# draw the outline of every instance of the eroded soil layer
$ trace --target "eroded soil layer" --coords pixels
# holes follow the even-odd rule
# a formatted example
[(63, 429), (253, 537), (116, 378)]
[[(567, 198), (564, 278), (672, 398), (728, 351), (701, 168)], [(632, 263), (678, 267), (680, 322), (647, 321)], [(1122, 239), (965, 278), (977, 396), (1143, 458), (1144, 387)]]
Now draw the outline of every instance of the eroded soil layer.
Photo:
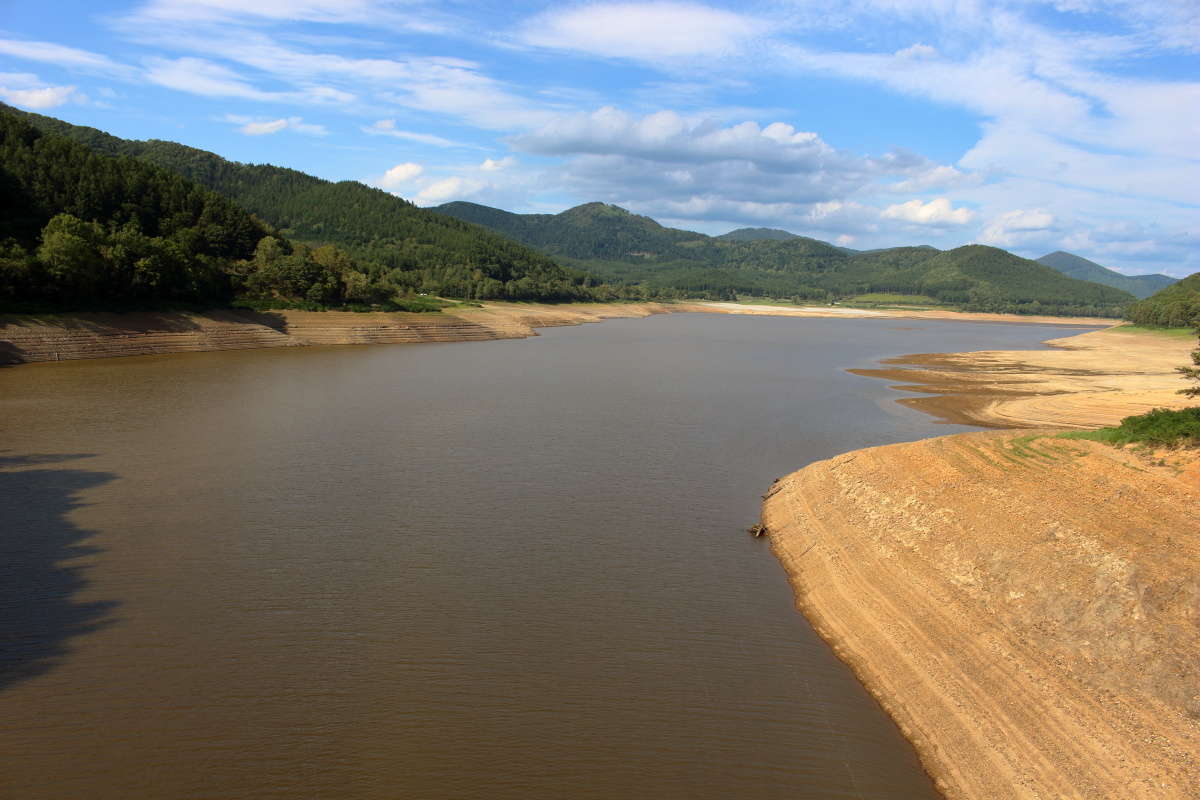
[(1200, 452), (1188, 451), (1147, 456), (1087, 441), (1065, 440), (1047, 432), (978, 432), (862, 450), (810, 465), (774, 484), (763, 506), (763, 520), (776, 553), (791, 577), (798, 607), (899, 723), (949, 798), (1200, 798)]

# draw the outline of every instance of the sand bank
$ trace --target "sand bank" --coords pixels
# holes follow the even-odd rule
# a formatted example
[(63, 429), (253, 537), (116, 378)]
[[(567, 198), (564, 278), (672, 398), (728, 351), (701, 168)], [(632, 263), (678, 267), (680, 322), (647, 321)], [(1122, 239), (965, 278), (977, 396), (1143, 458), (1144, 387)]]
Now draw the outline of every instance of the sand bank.
[(898, 388), (920, 393), (925, 396), (904, 398), (898, 401), (953, 422), (996, 427), (1041, 426), (1088, 428), (1117, 424), (1123, 417), (1143, 413), (1157, 407), (1180, 408), (1189, 404), (1177, 391), (1185, 385), (1174, 369), (1190, 362), (1189, 352), (1197, 347), (1195, 339), (1116, 327), (1048, 341), (1052, 349), (1032, 351), (985, 351), (965, 353), (911, 355), (884, 361), (887, 369), (851, 370), (857, 374), (888, 379)]
[(810, 465), (775, 484), (764, 503), (763, 518), (775, 551), (791, 577), (798, 606), (901, 726), (948, 798), (1200, 798), (1200, 452), (1148, 457), (1090, 442), (1065, 440), (1043, 433), (1006, 431), (969, 434), (862, 450)]

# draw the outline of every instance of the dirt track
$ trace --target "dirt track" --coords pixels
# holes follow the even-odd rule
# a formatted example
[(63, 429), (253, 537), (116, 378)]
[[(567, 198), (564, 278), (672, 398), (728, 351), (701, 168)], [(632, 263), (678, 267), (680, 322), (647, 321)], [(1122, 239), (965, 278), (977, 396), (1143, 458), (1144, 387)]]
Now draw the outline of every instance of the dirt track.
[(762, 511), (771, 541), (793, 582), (798, 606), (899, 723), (949, 798), (1200, 798), (1200, 453), (1175, 454), (1162, 462), (1091, 442), (1062, 440), (1048, 434), (1009, 431), (962, 435), (862, 450), (810, 465), (773, 486)]
[(1178, 408), (1188, 404), (1176, 391), (1185, 385), (1174, 369), (1190, 362), (1189, 352), (1196, 347), (1196, 339), (1125, 330), (1117, 327), (1048, 341), (1053, 349), (1033, 351), (990, 351), (906, 356), (887, 360), (888, 369), (852, 370), (857, 374), (886, 379), (902, 389), (923, 393), (923, 397), (900, 399), (904, 403), (953, 422), (997, 427), (1040, 426), (1087, 428), (1116, 424), (1124, 417), (1145, 412), (1157, 407)]

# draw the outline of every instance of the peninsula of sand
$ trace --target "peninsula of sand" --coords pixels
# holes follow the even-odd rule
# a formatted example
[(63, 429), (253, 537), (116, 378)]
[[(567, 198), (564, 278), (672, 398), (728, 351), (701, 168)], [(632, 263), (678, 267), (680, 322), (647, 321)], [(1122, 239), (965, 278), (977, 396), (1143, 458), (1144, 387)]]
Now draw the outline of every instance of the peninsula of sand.
[(1049, 351), (972, 353), (907, 357), (874, 374), (926, 395), (907, 401), (951, 421), (1035, 429), (981, 432), (861, 450), (810, 465), (774, 483), (763, 504), (763, 523), (794, 588), (797, 605), (913, 741), (926, 768), (948, 798), (1200, 798), (1200, 451), (1145, 452), (1059, 436), (1062, 428), (1098, 427), (1156, 406), (1183, 407), (1176, 366), (1186, 363), (1196, 340), (1114, 328), (1054, 341)]

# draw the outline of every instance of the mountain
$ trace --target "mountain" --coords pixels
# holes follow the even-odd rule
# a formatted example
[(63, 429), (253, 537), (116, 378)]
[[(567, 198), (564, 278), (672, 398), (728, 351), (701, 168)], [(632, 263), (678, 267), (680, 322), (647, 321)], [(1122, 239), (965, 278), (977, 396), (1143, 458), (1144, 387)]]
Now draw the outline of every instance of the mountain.
[(1132, 305), (1129, 310), (1127, 316), (1134, 324), (1159, 327), (1189, 327), (1200, 328), (1200, 273), (1195, 273)]
[(1176, 279), (1160, 274), (1128, 276), (1102, 266), (1082, 257), (1062, 251), (1056, 251), (1036, 259), (1039, 263), (1057, 270), (1071, 277), (1103, 284), (1129, 292), (1139, 299), (1145, 298), (1174, 283)]
[(17, 117), (43, 131), (73, 140), (105, 156), (130, 158), (178, 174), (229, 199), (277, 229), (283, 237), (316, 244), (333, 244), (349, 253), (374, 280), (385, 280), (402, 291), (421, 291), (457, 297), (557, 300), (605, 299), (610, 295), (583, 287), (586, 276), (569, 271), (544, 254), (485, 229), (419, 207), (380, 190), (353, 181), (331, 182), (288, 168), (232, 162), (212, 153), (172, 142), (125, 140), (100, 131), (0, 105), (0, 111)]
[(785, 240), (798, 237), (797, 235), (784, 230), (779, 229), (756, 227), (748, 227), (734, 230), (716, 237), (715, 238), (731, 241)]
[(516, 214), (472, 203), (456, 202), (437, 207), (436, 211), (489, 227), (608, 280), (714, 296), (758, 295), (806, 300), (830, 300), (871, 293), (919, 295), (972, 310), (1117, 316), (1136, 298), (1121, 290), (1070, 278), (1053, 269), (999, 249), (974, 245), (943, 252), (928, 246), (904, 247), (858, 252), (794, 234), (776, 235), (768, 229), (749, 229), (748, 235), (710, 237), (699, 233), (663, 227), (653, 220), (607, 204), (589, 203), (555, 214)]

